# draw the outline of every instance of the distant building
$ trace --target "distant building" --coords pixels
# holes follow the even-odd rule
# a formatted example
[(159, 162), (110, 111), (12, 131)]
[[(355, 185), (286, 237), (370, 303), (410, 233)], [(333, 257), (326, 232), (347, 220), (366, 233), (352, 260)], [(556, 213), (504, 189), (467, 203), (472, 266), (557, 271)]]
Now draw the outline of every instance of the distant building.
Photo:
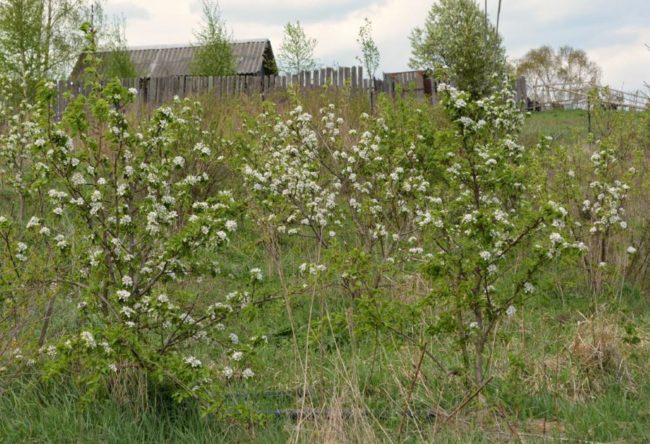
[[(128, 52), (137, 72), (140, 77), (147, 78), (191, 75), (190, 68), (196, 46), (182, 45), (166, 45), (162, 46), (129, 48)], [(235, 41), (232, 44), (233, 55), (236, 63), (236, 75), (260, 75), (258, 76), (277, 74), (277, 69), (275, 59), (270, 40), (266, 39), (255, 40)], [(84, 58), (83, 53), (79, 58), (70, 76), (70, 80), (77, 80), (81, 78), (84, 68)], [(111, 52), (97, 52), (99, 59), (105, 59)]]

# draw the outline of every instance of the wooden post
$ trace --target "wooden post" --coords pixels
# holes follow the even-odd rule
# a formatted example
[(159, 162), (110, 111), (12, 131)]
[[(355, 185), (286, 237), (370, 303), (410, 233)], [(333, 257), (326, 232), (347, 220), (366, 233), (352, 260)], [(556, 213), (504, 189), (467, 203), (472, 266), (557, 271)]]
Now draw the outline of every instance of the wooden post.
[(344, 70), (344, 81), (343, 85), (345, 86), (347, 83), (351, 82), (351, 68), (347, 67), (345, 67)]
[(588, 127), (588, 133), (592, 134), (592, 127), (591, 110), (590, 99), (588, 95), (587, 98), (587, 107)]
[(520, 76), (516, 81), (515, 92), (516, 93), (515, 100), (517, 105), (521, 110), (522, 106), (522, 103), (525, 103), (527, 94), (526, 91), (526, 77)]

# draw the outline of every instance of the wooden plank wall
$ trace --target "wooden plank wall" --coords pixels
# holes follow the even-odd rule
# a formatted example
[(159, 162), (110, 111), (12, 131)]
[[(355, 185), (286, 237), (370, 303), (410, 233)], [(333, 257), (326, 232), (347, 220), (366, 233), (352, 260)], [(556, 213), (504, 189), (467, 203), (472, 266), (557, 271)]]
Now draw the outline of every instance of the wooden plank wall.
[[(246, 76), (212, 77), (176, 76), (154, 78), (123, 79), (122, 84), (128, 88), (134, 88), (138, 91), (137, 105), (155, 107), (172, 100), (176, 97), (182, 98), (194, 95), (209, 93), (217, 97), (244, 95), (260, 95), (276, 91), (283, 91), (289, 88), (312, 89), (328, 88), (347, 89), (354, 92), (384, 91), (394, 96), (400, 85), (404, 94), (414, 94), (419, 97), (431, 96), (433, 83), (420, 72), (410, 72), (385, 75), (384, 80), (377, 80), (373, 85), (371, 80), (363, 78), (363, 67), (340, 67), (336, 68), (323, 68), (294, 75), (280, 76)], [(58, 81), (57, 94), (56, 115), (61, 116), (71, 98), (86, 92), (83, 82)]]
[(394, 97), (400, 89), (403, 96), (410, 94), (414, 95), (419, 98), (430, 97), (435, 103), (436, 97), (436, 85), (434, 81), (422, 71), (408, 71), (410, 72), (392, 73), (388, 73), (384, 74), (384, 78), (380, 89)]

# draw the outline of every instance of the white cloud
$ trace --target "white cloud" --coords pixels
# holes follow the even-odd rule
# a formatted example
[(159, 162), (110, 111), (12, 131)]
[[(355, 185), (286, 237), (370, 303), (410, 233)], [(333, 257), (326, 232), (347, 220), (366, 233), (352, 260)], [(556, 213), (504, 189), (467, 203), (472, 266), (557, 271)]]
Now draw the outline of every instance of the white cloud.
[[(583, 16), (611, 4), (611, 0), (519, 0), (512, 2), (502, 2), (502, 14), (508, 14), (512, 17), (518, 17), (525, 23), (527, 22), (551, 24), (559, 21)], [(492, 16), (496, 18), (496, 0), (489, 2), (489, 10)]]
[(603, 82), (616, 89), (633, 90), (643, 88), (644, 82), (650, 82), (650, 52), (644, 44), (650, 44), (650, 28), (644, 27), (626, 27), (618, 30), (614, 33), (627, 37), (634, 36), (634, 40), (630, 43), (609, 45), (591, 49), (587, 51), (588, 55), (600, 65), (603, 71)]
[(336, 60), (343, 64), (350, 65), (356, 63), (355, 56), (360, 53), (357, 41), (358, 31), (365, 17), (371, 18), (373, 25), (373, 34), (380, 51), (382, 60), (381, 67), (388, 71), (402, 70), (406, 69), (410, 52), (409, 34), (414, 27), (421, 25), (423, 20), (421, 16), (412, 12), (418, 10), (428, 10), (429, 0), (390, 0), (381, 5), (367, 7), (349, 14), (343, 19), (336, 21), (326, 21), (306, 26), (306, 30), (319, 40), (319, 52), (323, 61)]

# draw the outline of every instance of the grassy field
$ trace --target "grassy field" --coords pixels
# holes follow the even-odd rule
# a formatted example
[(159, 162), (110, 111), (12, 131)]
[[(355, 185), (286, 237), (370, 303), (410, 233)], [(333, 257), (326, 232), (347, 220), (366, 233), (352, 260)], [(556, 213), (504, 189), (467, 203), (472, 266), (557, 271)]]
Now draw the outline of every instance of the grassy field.
[[(271, 340), (269, 346), (255, 357), (256, 367), (283, 370), (259, 374), (259, 380), (244, 387), (238, 386), (227, 391), (230, 402), (241, 403), (259, 415), (262, 422), (247, 429), (239, 424), (228, 425), (200, 415), (190, 402), (180, 406), (139, 386), (140, 395), (86, 400), (71, 381), (61, 380), (47, 384), (37, 383), (27, 375), (2, 390), (0, 437), (6, 442), (285, 442), (299, 437), (300, 442), (424, 441), (457, 442), (531, 441), (542, 442), (567, 439), (573, 442), (647, 442), (650, 423), (648, 365), (650, 358), (647, 333), (650, 329), (650, 316), (646, 297), (630, 292), (616, 306), (600, 306), (598, 314), (591, 312), (591, 301), (570, 295), (566, 303), (549, 291), (548, 296), (514, 320), (502, 325), (494, 340), (503, 335), (502, 354), (494, 358), (494, 376), (484, 393), (448, 419), (465, 401), (459, 377), (443, 374), (432, 363), (425, 363), (421, 380), (406, 415), (403, 396), (418, 357), (418, 350), (404, 345), (382, 343), (378, 351), (370, 341), (339, 338), (337, 348), (312, 355), (309, 367), (316, 375), (305, 398), (298, 396), (303, 386), (301, 368), (290, 362), (295, 358), (280, 337)], [(271, 316), (251, 316), (252, 328), (279, 330), (288, 322), (278, 313), (271, 322), (264, 322)], [(637, 344), (618, 326), (633, 324), (642, 340)], [(292, 417), (304, 405), (316, 416), (299, 421)], [(434, 344), (430, 351), (444, 357), (445, 344)], [(295, 316), (305, 315), (296, 305)], [(402, 435), (396, 432), (404, 422)]]
[[(300, 240), (283, 244), (283, 266), (296, 274), (280, 276), (252, 221), (238, 220), (244, 234), (229, 247), (228, 256), (220, 259), (225, 275), (240, 276), (260, 265), (266, 277), (258, 292), (269, 297), (269, 303), (249, 306), (243, 313), (245, 335), (268, 335), (268, 344), (256, 350), (250, 361), (257, 377), (247, 382), (226, 385), (224, 401), (241, 413), (239, 420), (223, 421), (209, 413), (203, 417), (192, 400), (175, 403), (163, 387), (124, 372), (110, 378), (110, 390), (88, 396), (71, 375), (59, 376), (45, 383), (28, 369), (5, 379), (0, 372), (0, 442), (99, 442), (116, 443), (291, 442), (650, 442), (650, 299), (643, 283), (621, 280), (614, 283), (615, 290), (596, 295), (585, 290), (576, 279), (575, 263), (559, 262), (544, 273), (539, 285), (539, 296), (497, 325), (491, 339), (495, 352), (490, 357), (490, 377), (482, 388), (467, 390), (453, 342), (437, 338), (421, 346), (379, 330), (357, 329), (354, 320), (355, 302), (337, 290), (323, 286), (320, 292), (282, 298), (288, 282), (299, 282), (296, 271), (305, 254)], [(521, 142), (529, 147), (543, 136), (552, 136), (558, 145), (573, 146), (581, 150), (587, 137), (587, 114), (582, 111), (554, 111), (531, 114), (524, 127)], [(238, 124), (228, 110), (208, 109), (207, 119), (224, 133)], [(221, 293), (227, 281), (215, 278), (190, 289), (207, 296)], [(52, 326), (53, 335), (64, 330), (69, 319), (61, 315)], [(362, 101), (350, 105), (351, 116), (365, 110)], [(240, 103), (237, 112), (251, 113), (252, 104)], [(408, 302), (408, 290), (398, 296)], [(236, 185), (237, 176), (225, 179)]]
[(528, 137), (532, 138), (542, 136), (550, 136), (556, 139), (566, 140), (570, 140), (578, 138), (586, 138), (588, 131), (588, 115), (586, 111), (580, 110), (552, 110), (550, 111), (531, 113), (526, 122), (523, 132), (524, 137)]

